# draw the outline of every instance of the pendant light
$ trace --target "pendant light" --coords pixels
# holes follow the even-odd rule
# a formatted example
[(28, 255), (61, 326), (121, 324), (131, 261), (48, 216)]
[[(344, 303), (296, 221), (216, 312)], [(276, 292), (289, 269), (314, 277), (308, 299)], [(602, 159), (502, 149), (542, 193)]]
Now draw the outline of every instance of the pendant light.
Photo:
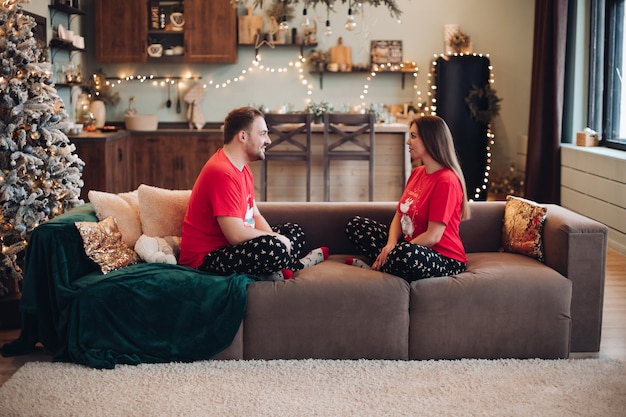
[(325, 29), (324, 34), (327, 38), (328, 37), (332, 36), (333, 32), (331, 26), (329, 18), (330, 12), (330, 8), (327, 8), (327, 18), (325, 24)]
[(283, 15), (281, 21), (279, 25), (279, 30), (282, 31), (287, 31), (289, 30), (289, 26), (286, 13), (287, 13), (287, 9), (286, 0), (283, 0)]
[(352, 12), (351, 2), (349, 2), (348, 17), (348, 18), (345, 24), (345, 29), (349, 31), (352, 31), (356, 29), (357, 25), (353, 15)]
[(301, 26), (302, 26), (304, 30), (311, 28), (311, 22), (308, 16), (307, 7), (307, 5), (305, 1), (302, 15), (302, 21)]

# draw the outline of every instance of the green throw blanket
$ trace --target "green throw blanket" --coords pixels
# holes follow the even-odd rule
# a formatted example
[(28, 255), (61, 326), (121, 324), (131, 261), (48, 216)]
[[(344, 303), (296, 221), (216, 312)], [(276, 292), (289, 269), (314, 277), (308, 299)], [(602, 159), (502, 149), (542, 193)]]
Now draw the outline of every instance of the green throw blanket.
[(26, 255), (22, 299), (20, 305), (23, 320), (20, 338), (2, 347), (3, 356), (29, 353), (39, 341), (52, 352), (54, 360), (75, 362), (98, 368), (114, 368), (117, 363), (136, 364), (145, 362), (191, 361), (210, 358), (230, 345), (238, 330), (245, 314), (247, 285), (253, 280), (246, 275), (216, 276), (178, 265), (139, 263), (102, 275), (96, 264), (87, 257), (83, 249), (82, 240), (74, 224), (78, 221), (98, 221), (91, 204), (85, 204), (42, 224), (32, 233)]

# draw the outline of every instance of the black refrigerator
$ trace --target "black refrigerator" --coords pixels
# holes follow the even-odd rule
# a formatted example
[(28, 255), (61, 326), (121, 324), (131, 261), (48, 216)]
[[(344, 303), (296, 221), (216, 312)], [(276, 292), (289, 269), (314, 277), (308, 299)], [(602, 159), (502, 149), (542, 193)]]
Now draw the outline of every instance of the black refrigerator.
[[(466, 99), (474, 89), (483, 88), (489, 83), (491, 73), (489, 57), (476, 55), (452, 55), (437, 57), (434, 69), (434, 76), (436, 104), (436, 114), (445, 120), (451, 131), (465, 179), (469, 198), (478, 201), (487, 199), (487, 185), (485, 173), (488, 165), (488, 148), (490, 141), (488, 137), (488, 124), (473, 117)], [(477, 102), (475, 105), (487, 107), (486, 103)]]

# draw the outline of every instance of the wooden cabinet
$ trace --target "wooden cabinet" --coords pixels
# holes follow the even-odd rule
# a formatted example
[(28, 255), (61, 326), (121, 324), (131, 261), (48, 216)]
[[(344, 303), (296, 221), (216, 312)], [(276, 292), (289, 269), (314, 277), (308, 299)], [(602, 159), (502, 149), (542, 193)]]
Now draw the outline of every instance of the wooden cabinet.
[(69, 137), (76, 146), (76, 153), (85, 163), (82, 178), (85, 184), (81, 191), (81, 198), (87, 200), (88, 190), (96, 190), (117, 193), (135, 190), (141, 183), (167, 189), (191, 189), (204, 164), (223, 144), (221, 132), (195, 131), (169, 131), (156, 132), (122, 132), (111, 134), (92, 133)]
[(185, 0), (185, 61), (193, 63), (211, 62), (216, 63), (237, 63), (237, 44), (236, 40), (237, 28), (237, 18), (236, 11), (229, 0)]
[(129, 175), (130, 161), (130, 136), (128, 132), (122, 132), (117, 134), (91, 134), (85, 137), (81, 136), (70, 137), (71, 142), (76, 146), (76, 153), (85, 163), (82, 175), (84, 185), (81, 191), (81, 197), (87, 202), (88, 190), (104, 191), (116, 193), (130, 191), (131, 187)]
[[(150, 0), (94, 0), (96, 60), (101, 63), (152, 62), (174, 63), (179, 62), (204, 63), (233, 63), (237, 62), (236, 25), (237, 20), (236, 11), (228, 0), (184, 0), (184, 16), (185, 22), (182, 31), (170, 30), (153, 30), (149, 25)], [(184, 55), (163, 56), (159, 58), (148, 57), (147, 48), (150, 39), (160, 41), (166, 49), (184, 44)]]
[(132, 144), (133, 148), (132, 179), (132, 186), (136, 189), (141, 183), (169, 189), (191, 189), (200, 171), (206, 162), (222, 145), (222, 135), (204, 132), (179, 134), (154, 132), (149, 134), (139, 134), (133, 135)]
[(146, 0), (95, 0), (94, 4), (95, 28), (95, 56), (97, 62), (106, 63), (145, 62), (147, 55), (146, 49), (147, 35), (147, 5)]

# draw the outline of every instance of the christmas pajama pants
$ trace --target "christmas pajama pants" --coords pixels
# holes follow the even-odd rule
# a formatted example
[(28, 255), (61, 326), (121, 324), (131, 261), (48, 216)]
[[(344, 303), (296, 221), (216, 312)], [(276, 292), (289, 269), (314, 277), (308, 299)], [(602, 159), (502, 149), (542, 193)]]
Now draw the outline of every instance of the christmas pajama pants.
[[(401, 277), (409, 282), (423, 278), (454, 275), (465, 271), (466, 264), (457, 260), (443, 256), (436, 251), (427, 247), (400, 240), (396, 246), (389, 252), (386, 263), (381, 267), (381, 271)], [(388, 226), (374, 220), (355, 215), (347, 224), (345, 232), (348, 238), (368, 260), (370, 265), (374, 262), (387, 242), (388, 232)]]
[(198, 269), (220, 275), (228, 275), (232, 273), (241, 273), (262, 276), (286, 269), (299, 270), (304, 266), (299, 261), (305, 242), (305, 236), (299, 225), (290, 223), (273, 227), (272, 230), (289, 238), (292, 244), (291, 254), (287, 252), (285, 245), (276, 237), (269, 235), (263, 235), (237, 245), (229, 245), (216, 250), (205, 256), (203, 263)]

